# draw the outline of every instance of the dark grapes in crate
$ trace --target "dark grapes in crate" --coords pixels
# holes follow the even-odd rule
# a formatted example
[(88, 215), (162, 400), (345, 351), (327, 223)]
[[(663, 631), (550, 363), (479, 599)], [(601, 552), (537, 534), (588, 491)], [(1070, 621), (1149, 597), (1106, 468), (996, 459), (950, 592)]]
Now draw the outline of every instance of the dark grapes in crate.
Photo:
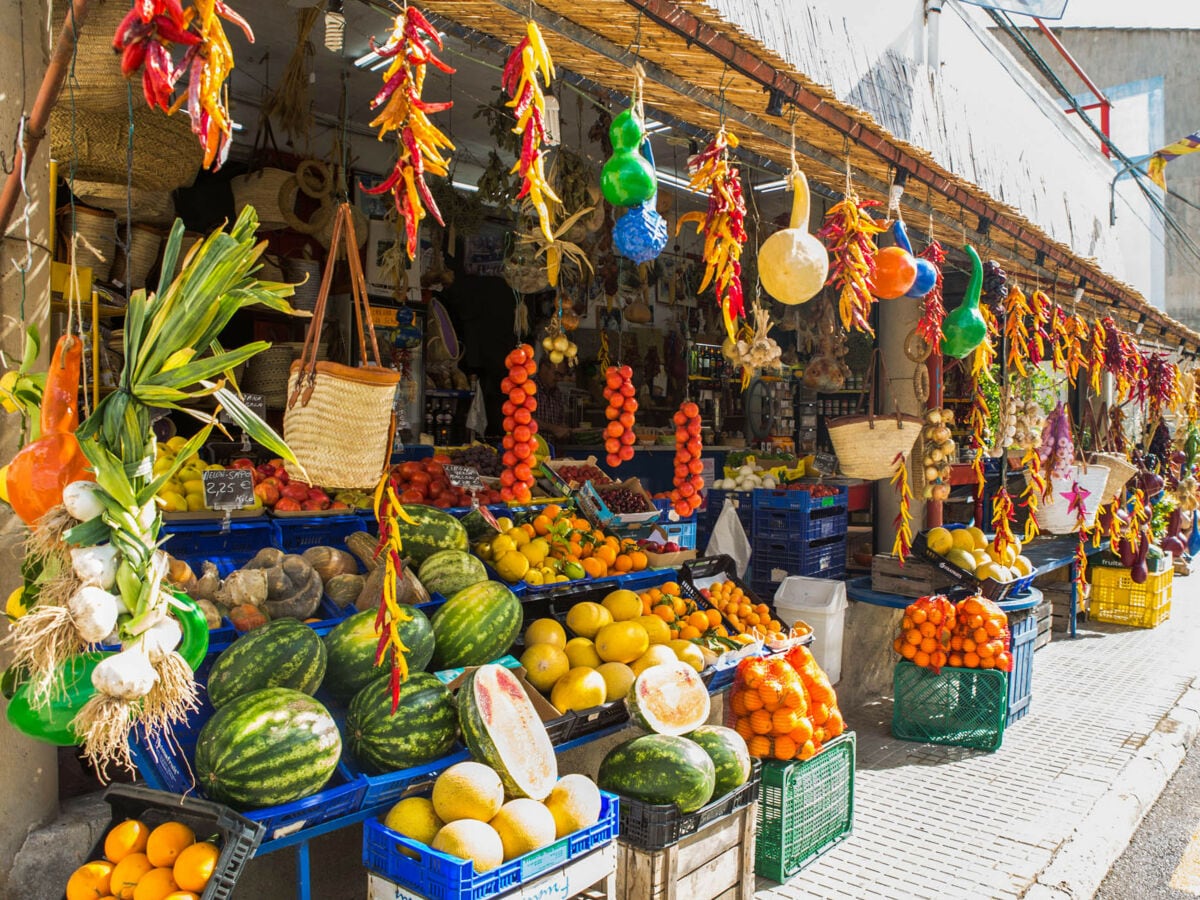
[(616, 515), (640, 513), (650, 511), (651, 508), (642, 494), (631, 489), (622, 487), (614, 487), (602, 492), (601, 496), (605, 504), (612, 513)]
[(573, 488), (590, 481), (595, 485), (605, 485), (613, 483), (611, 478), (596, 466), (587, 464), (579, 465), (562, 465), (554, 467), (556, 474), (565, 482)]
[(480, 444), (452, 451), (450, 457), (452, 464), (456, 465), (472, 467), (482, 476), (489, 477), (499, 477), (503, 467), (500, 456), (494, 448)]

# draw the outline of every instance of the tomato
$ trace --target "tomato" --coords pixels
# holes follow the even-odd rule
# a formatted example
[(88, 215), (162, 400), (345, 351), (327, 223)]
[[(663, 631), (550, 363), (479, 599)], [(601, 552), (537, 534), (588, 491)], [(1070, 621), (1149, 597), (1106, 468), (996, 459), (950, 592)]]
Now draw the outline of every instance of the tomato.
[(518, 463), (514, 469), (514, 476), (517, 481), (524, 482), (528, 482), (532, 480), (532, 472), (529, 465), (525, 463)]
[(422, 504), (426, 502), (426, 495), (424, 491), (416, 488), (408, 488), (399, 495), (399, 499), (402, 504)]
[(515, 480), (513, 473), (511, 468), (506, 468), (501, 471), (499, 478), (501, 485), (505, 488), (511, 487)]
[(423, 469), (420, 462), (414, 461), (408, 461), (399, 465), (397, 472), (399, 478), (403, 481), (409, 480), (414, 473), (422, 473)]
[(518, 444), (528, 442), (532, 436), (532, 432), (529, 426), (525, 425), (521, 425), (514, 428), (512, 432), (514, 439)]
[(610, 452), (606, 457), (606, 463), (611, 467), (615, 467), (619, 465), (621, 461), (621, 457), (618, 455)]
[(619, 439), (622, 444), (628, 446), (633, 445), (637, 439), (636, 434), (633, 430), (628, 430), (621, 435)]
[[(506, 416), (502, 421), (502, 430), (506, 433), (512, 432), (515, 426), (515, 422), (513, 416)], [(522, 408), (521, 412), (526, 412)]]
[(422, 470), (418, 469), (418, 471), (412, 473), (406, 480), (408, 487), (421, 487), (429, 485), (432, 479), (428, 473)]
[(533, 450), (530, 443), (526, 442), (517, 442), (514, 446), (512, 453), (517, 460), (528, 460), (533, 454)]
[(502, 456), (501, 461), (505, 469), (509, 469), (516, 464), (517, 460), (516, 451), (515, 450), (506, 451)]
[(431, 459), (431, 461), (442, 465), (451, 464), (452, 460), (450, 456), (446, 454), (435, 454)]
[(430, 483), (429, 492), (433, 497), (450, 489), (451, 486), (448, 481), (443, 477), (441, 478), (436, 478)]
[[(532, 420), (532, 415), (530, 411), (524, 407), (514, 412), (513, 417), (515, 424), (524, 425), (528, 425)], [(511, 429), (505, 428), (506, 431)]]
[(513, 367), (510, 371), (508, 380), (514, 385), (520, 385), (526, 382), (529, 378), (529, 374), (523, 366), (518, 367)]
[(436, 479), (444, 476), (444, 468), (442, 463), (432, 460), (425, 461), (424, 466), (425, 471), (433, 478)]
[(621, 447), (619, 439), (610, 437), (605, 440), (604, 444), (606, 452), (611, 455), (617, 453)]
[(445, 509), (449, 508), (453, 505), (451, 500), (447, 499), (445, 495), (440, 495), (437, 499), (433, 501), (433, 505), (439, 508)]
[(626, 382), (621, 385), (620, 391), (623, 396), (627, 398), (633, 398), (636, 394), (636, 387), (630, 382)]
[(524, 405), (525, 402), (528, 395), (524, 388), (512, 388), (508, 393), (509, 400), (517, 407)]
[(693, 438), (688, 441), (687, 448), (692, 456), (699, 457), (702, 452), (702, 444), (700, 440), (696, 438)]
[(626, 397), (623, 403), (622, 408), (624, 412), (635, 413), (638, 408), (638, 404), (637, 400), (633, 398), (632, 393)]
[(526, 345), (519, 345), (506, 356), (505, 365), (511, 367), (525, 364), (527, 360), (531, 358), (531, 354), (527, 353)]
[(605, 413), (606, 419), (610, 421), (616, 420), (621, 416), (622, 412), (620, 407), (609, 406), (605, 408)]
[(633, 458), (634, 452), (634, 448), (629, 445), (622, 445), (618, 454), (620, 460), (627, 461)]
[(501, 382), (501, 389), (502, 393), (508, 394), (515, 386), (514, 382), (508, 377), (504, 377)]
[(619, 367), (618, 372), (621, 378), (627, 382), (632, 379), (633, 371), (631, 367), (627, 365), (623, 365)]
[(527, 410), (532, 413), (536, 411), (537, 407), (537, 400), (533, 397), (528, 397), (525, 402), (524, 407)]
[(503, 416), (512, 416), (517, 408), (511, 401), (506, 400), (502, 405), (501, 410)]
[(506, 434), (502, 439), (502, 448), (505, 450), (510, 450), (515, 446), (515, 441), (511, 434)]

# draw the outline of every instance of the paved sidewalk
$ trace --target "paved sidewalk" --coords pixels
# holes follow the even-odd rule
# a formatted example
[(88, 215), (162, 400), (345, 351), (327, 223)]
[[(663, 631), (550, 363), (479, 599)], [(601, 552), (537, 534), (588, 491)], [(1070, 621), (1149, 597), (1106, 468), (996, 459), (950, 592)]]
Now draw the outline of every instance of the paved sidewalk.
[(994, 753), (897, 741), (890, 736), (891, 698), (858, 710), (843, 710), (848, 724), (858, 732), (855, 833), (785, 885), (759, 879), (758, 900), (805, 898), (1016, 898), (1089, 897), (1183, 757), (1180, 737), (1194, 735), (1198, 704), (1192, 681), (1200, 688), (1200, 575), (1176, 579), (1171, 619), (1156, 629), (1142, 630), (1083, 623), (1077, 639), (1058, 637), (1035, 653), (1032, 710), (1006, 732), (1002, 748)]

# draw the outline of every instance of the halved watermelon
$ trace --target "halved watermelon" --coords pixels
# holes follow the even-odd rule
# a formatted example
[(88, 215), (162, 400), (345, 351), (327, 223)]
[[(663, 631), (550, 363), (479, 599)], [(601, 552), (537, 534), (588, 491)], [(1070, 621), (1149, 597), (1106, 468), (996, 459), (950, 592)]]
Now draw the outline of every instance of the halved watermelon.
[(479, 667), (468, 674), (458, 692), (458, 711), (463, 738), (473, 756), (490, 766), (499, 774), (508, 794), (513, 797), (527, 797), (540, 801), (548, 796), (558, 779), (557, 762), (554, 749), (542, 721), (520, 682), (512, 672), (500, 665), (488, 664)]
[(649, 731), (665, 735), (682, 736), (705, 724), (710, 712), (710, 697), (698, 673), (684, 662), (669, 662), (649, 667), (638, 676), (626, 699), (631, 719), (637, 725)]

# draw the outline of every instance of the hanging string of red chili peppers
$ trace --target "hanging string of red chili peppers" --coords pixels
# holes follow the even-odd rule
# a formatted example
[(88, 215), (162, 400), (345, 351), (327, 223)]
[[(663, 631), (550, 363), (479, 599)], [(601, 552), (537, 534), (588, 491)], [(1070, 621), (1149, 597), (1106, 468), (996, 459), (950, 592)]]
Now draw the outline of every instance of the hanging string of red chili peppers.
[(517, 200), (528, 198), (537, 213), (542, 233), (548, 243), (555, 242), (552, 206), (561, 206), (561, 201), (548, 182), (545, 171), (545, 151), (541, 148), (547, 138), (545, 97), (540, 79), (548, 88), (555, 74), (555, 68), (548, 48), (536, 23), (531, 20), (527, 24), (526, 37), (521, 40), (509, 55), (502, 72), (502, 86), (511, 98), (506, 105), (513, 108), (518, 123), (512, 131), (522, 136), (520, 156), (509, 172), (520, 174), (522, 184)]
[(370, 48), (382, 58), (392, 60), (383, 73), (384, 86), (369, 104), (372, 110), (384, 107), (370, 125), (379, 128), (379, 139), (390, 133), (396, 134), (399, 150), (397, 161), (390, 175), (377, 186), (363, 189), (369, 194), (393, 193), (395, 207), (406, 232), (406, 253), (411, 261), (417, 256), (419, 227), (427, 212), (441, 225), (444, 221), (425, 180), (425, 174), (447, 176), (450, 163), (441, 150), (455, 150), (453, 143), (429, 120), (428, 116), (452, 108), (452, 101), (433, 103), (425, 102), (421, 96), (429, 63), (449, 75), (456, 71), (437, 58), (429, 44), (443, 50), (442, 38), (416, 7), (410, 5), (394, 18), (392, 34), (381, 48), (371, 37)]
[(1072, 485), (1071, 491), (1063, 493), (1063, 497), (1069, 501), (1068, 513), (1075, 512), (1077, 527), (1077, 542), (1074, 555), (1075, 569), (1075, 586), (1080, 595), (1087, 590), (1087, 555), (1086, 551), (1087, 537), (1086, 522), (1087, 518), (1086, 499), (1091, 494), (1076, 481)]
[(1007, 345), (1006, 364), (1008, 368), (1023, 377), (1027, 376), (1026, 361), (1032, 361), (1031, 338), (1027, 322), (1032, 316), (1032, 311), (1025, 295), (1014, 280), (1010, 286), (1004, 300), (1005, 316), (1004, 332)]
[(946, 315), (943, 294), (943, 272), (942, 268), (946, 255), (940, 243), (931, 238), (930, 244), (918, 255), (933, 265), (937, 273), (935, 285), (925, 296), (923, 300), (922, 314), (917, 326), (917, 331), (930, 347), (939, 347), (942, 339), (942, 324)]
[[(1100, 322), (1096, 322), (1092, 327), (1089, 346), (1089, 381), (1092, 391), (1096, 394), (1100, 393), (1102, 376), (1107, 367), (1106, 355), (1108, 344), (1108, 335), (1105, 326)], [(1118, 358), (1121, 350), (1119, 338), (1114, 333), (1113, 337)], [(1123, 360), (1117, 358), (1114, 363), (1119, 371), (1123, 366)]]
[(827, 284), (838, 289), (839, 314), (846, 330), (857, 330), (873, 336), (874, 331), (869, 322), (871, 307), (875, 300), (869, 287), (874, 276), (876, 247), (874, 236), (885, 229), (873, 219), (867, 210), (880, 204), (875, 200), (860, 201), (847, 176), (847, 180), (844, 199), (830, 208), (817, 235), (828, 247), (831, 257)]
[(912, 541), (912, 520), (911, 507), (912, 495), (905, 454), (901, 451), (893, 459), (894, 470), (890, 483), (897, 491), (899, 498), (899, 511), (893, 523), (896, 530), (896, 535), (893, 545), (892, 552), (899, 560), (902, 566), (911, 551)]
[(1148, 418), (1152, 421), (1160, 418), (1165, 410), (1172, 410), (1184, 406), (1180, 383), (1178, 367), (1168, 361), (1165, 353), (1149, 353), (1143, 357), (1146, 377), (1138, 382), (1141, 394), (1137, 398), (1147, 413)]
[(971, 466), (976, 478), (978, 488), (981, 492), (985, 485), (984, 456), (989, 443), (989, 411), (979, 378), (973, 378), (971, 385), (972, 403), (965, 422), (970, 432), (973, 452)]
[(1012, 530), (1012, 524), (1014, 517), (1014, 507), (1012, 499), (1006, 488), (1002, 487), (994, 497), (991, 521), (994, 531), (994, 537), (992, 543), (994, 559), (1003, 560), (1006, 549), (1015, 545)]
[(1053, 308), (1049, 297), (1039, 289), (1034, 291), (1030, 298), (1029, 303), (1032, 319), (1029, 347), (1029, 360), (1036, 365), (1042, 363), (1047, 357), (1047, 346), (1050, 342), (1049, 328), (1052, 321)]

